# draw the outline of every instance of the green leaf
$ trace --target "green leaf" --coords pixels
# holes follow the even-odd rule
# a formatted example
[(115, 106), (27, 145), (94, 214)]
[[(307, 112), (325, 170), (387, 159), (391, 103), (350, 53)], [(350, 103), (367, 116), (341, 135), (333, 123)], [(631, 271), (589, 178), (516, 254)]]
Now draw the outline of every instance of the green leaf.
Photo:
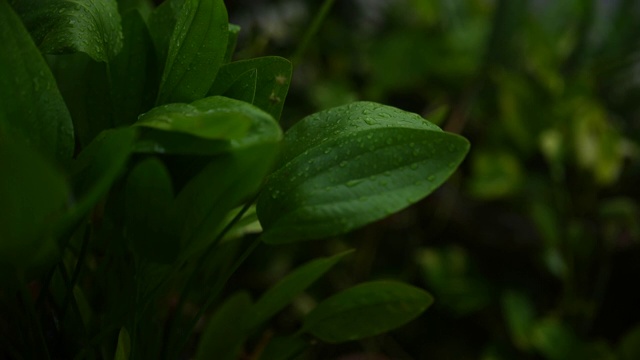
[(239, 77), (236, 80), (225, 92), (223, 95), (232, 98), (250, 103), (254, 103), (256, 93), (257, 81), (257, 69), (251, 69), (244, 73)]
[(136, 132), (134, 128), (122, 128), (104, 131), (86, 148), (71, 165), (71, 179), (75, 196), (77, 201), (71, 211), (69, 221), (74, 221), (92, 208), (109, 190), (112, 184), (122, 172), (132, 150)]
[(43, 53), (58, 54), (83, 52), (91, 56), (94, 60), (106, 62), (114, 57), (120, 50), (122, 46), (122, 33), (116, 0), (43, 0), (38, 2), (36, 7), (33, 2), (13, 0), (12, 3), (38, 46)]
[(303, 330), (326, 342), (335, 343), (350, 341), (381, 334), (405, 324), (419, 315), (433, 302), (433, 297), (423, 290), (403, 283), (387, 281), (376, 281), (360, 284), (339, 293), (322, 302), (304, 318)]
[(170, 41), (167, 58), (156, 104), (162, 104), (180, 102), (190, 102), (204, 97), (211, 86), (222, 63), (226, 51), (228, 36), (228, 18), (223, 0), (186, 0), (178, 15), (176, 25)]
[(182, 104), (171, 104), (158, 107), (141, 116), (137, 124), (146, 128), (141, 134), (141, 139), (136, 146), (136, 150), (140, 152), (203, 155), (211, 155), (234, 149), (244, 148), (267, 142), (279, 142), (282, 136), (281, 129), (272, 117), (263, 111), (247, 103), (233, 99), (217, 96), (196, 101), (190, 105)]
[(247, 81), (242, 79), (248, 71), (256, 69), (257, 73), (255, 96), (253, 104), (272, 115), (275, 120), (279, 119), (289, 87), (292, 71), (292, 66), (291, 62), (284, 58), (273, 56), (252, 59), (233, 62), (222, 66), (212, 86), (208, 93), (210, 95), (221, 95), (226, 93), (238, 81)]
[(530, 348), (530, 340), (535, 320), (535, 311), (531, 302), (525, 295), (517, 292), (510, 291), (502, 295), (502, 307), (506, 322), (510, 331), (511, 338), (513, 342), (519, 349), (526, 350)]
[(56, 240), (52, 233), (56, 223), (68, 205), (70, 190), (63, 175), (44, 158), (29, 146), (14, 136), (7, 136), (0, 131), (0, 189), (0, 244), (0, 264), (6, 264), (19, 269), (26, 269), (43, 264), (56, 255), (58, 250)]
[(252, 117), (265, 117), (264, 113), (246, 103), (223, 97), (215, 96), (195, 101), (190, 104), (184, 104), (178, 103), (159, 106), (140, 116), (136, 125), (167, 131), (184, 133), (207, 139), (229, 140), (242, 137), (252, 124)]
[(3, 47), (0, 59), (0, 131), (7, 135), (18, 134), (25, 138), (29, 144), (46, 156), (51, 156), (63, 163), (72, 157), (74, 145), (73, 128), (70, 115), (58, 90), (54, 79), (46, 63), (19, 19), (5, 0), (0, 0), (0, 43)]
[(113, 126), (130, 125), (137, 120), (138, 115), (148, 110), (153, 106), (157, 89), (157, 68), (155, 53), (152, 41), (143, 19), (137, 11), (133, 10), (123, 14), (122, 25), (124, 36), (124, 44), (122, 50), (113, 60), (110, 64), (112, 106), (113, 110)]
[(223, 360), (230, 360), (237, 359), (241, 349), (241, 346), (247, 334), (242, 319), (251, 305), (251, 299), (247, 293), (242, 292), (236, 294), (231, 297), (223, 304), (220, 307), (209, 321), (200, 340), (195, 358), (197, 360), (206, 360), (210, 359)]
[(181, 231), (182, 242), (187, 248), (183, 256), (188, 257), (198, 253), (205, 248), (213, 241), (226, 214), (235, 207), (241, 204), (257, 192), (275, 159), (279, 143), (271, 142), (233, 151), (216, 157), (180, 191), (175, 200), (175, 212), (174, 216)]
[(161, 3), (151, 14), (148, 21), (149, 31), (155, 47), (158, 61), (159, 71), (163, 70), (166, 62), (171, 36), (176, 24), (178, 14), (183, 2), (178, 0), (168, 0)]
[(394, 108), (372, 103), (362, 102), (339, 107), (308, 116), (290, 129), (285, 135), (283, 152), (279, 168), (270, 176), (257, 204), (258, 215), (264, 229), (263, 240), (268, 243), (282, 243), (321, 238), (344, 233), (389, 215), (425, 197), (443, 183), (455, 170), (469, 149), (469, 141), (457, 135), (446, 133), (417, 115)]
[(161, 161), (153, 157), (140, 162), (129, 174), (125, 187), (125, 234), (138, 256), (158, 263), (171, 263), (177, 256), (179, 249), (179, 240), (168, 226), (169, 222), (169, 211), (174, 199), (171, 178)]
[(350, 250), (330, 257), (314, 260), (305, 264), (289, 274), (266, 292), (262, 296), (253, 306), (247, 319), (247, 327), (251, 329), (260, 325), (285, 307), (297, 295), (306, 289), (335, 265), (341, 259), (352, 252), (354, 250)]
[(121, 327), (118, 337), (118, 341), (115, 353), (114, 360), (128, 360), (130, 355), (131, 347), (131, 342), (129, 334), (125, 327)]
[(237, 25), (233, 24), (229, 24), (229, 32), (226, 53), (225, 51), (225, 56), (223, 60), (223, 64), (227, 64), (231, 61), (237, 44), (237, 40), (241, 27)]

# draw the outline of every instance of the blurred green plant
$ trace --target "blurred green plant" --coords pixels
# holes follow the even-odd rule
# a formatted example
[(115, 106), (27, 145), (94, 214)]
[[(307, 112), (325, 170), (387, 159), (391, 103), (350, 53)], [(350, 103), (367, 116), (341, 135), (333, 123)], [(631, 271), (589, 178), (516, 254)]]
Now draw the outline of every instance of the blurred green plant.
[[(372, 273), (401, 273), (407, 280), (423, 279), (437, 300), (427, 319), (395, 339), (414, 356), (440, 358), (535, 359), (640, 358), (633, 341), (640, 318), (635, 308), (640, 294), (632, 285), (640, 275), (640, 249), (638, 176), (640, 172), (640, 81), (638, 75), (640, 4), (636, 1), (579, 0), (558, 2), (533, 0), (484, 0), (438, 1), (401, 0), (384, 2), (387, 8), (372, 10), (378, 2), (350, 1), (339, 5), (298, 69), (300, 82), (292, 84), (298, 110), (290, 106), (284, 117), (361, 98), (391, 104), (425, 115), (446, 130), (464, 134), (475, 146), (461, 177), (453, 179), (426, 201), (396, 218), (406, 226), (399, 232), (414, 244), (412, 266), (406, 264), (409, 250), (399, 253), (393, 248), (398, 234), (390, 234), (391, 221), (376, 226), (377, 231), (353, 235), (380, 239), (368, 262), (379, 266)], [(393, 346), (383, 347), (382, 353), (390, 353)], [(423, 216), (434, 219), (425, 223)]]

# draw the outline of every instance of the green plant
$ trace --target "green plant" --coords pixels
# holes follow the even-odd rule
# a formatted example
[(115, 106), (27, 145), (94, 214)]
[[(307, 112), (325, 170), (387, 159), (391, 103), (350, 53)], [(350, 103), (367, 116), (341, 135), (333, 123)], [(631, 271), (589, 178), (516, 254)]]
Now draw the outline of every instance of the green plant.
[[(197, 358), (237, 359), (244, 343), (256, 359), (288, 359), (310, 347), (309, 335), (327, 343), (339, 343), (387, 332), (415, 318), (433, 302), (431, 296), (419, 288), (393, 281), (374, 281), (356, 285), (321, 302), (305, 316), (298, 332), (273, 338), (268, 344), (257, 342), (271, 318), (350, 252), (343, 252), (303, 264), (254, 301), (243, 289), (225, 296), (229, 280), (260, 242), (274, 245), (329, 237), (347, 232), (387, 216), (427, 196), (453, 173), (470, 148), (465, 138), (445, 132), (415, 114), (371, 102), (359, 102), (316, 113), (301, 120), (284, 134), (278, 123), (291, 77), (291, 62), (275, 56), (231, 62), (239, 28), (229, 24), (222, 0), (169, 0), (156, 7), (145, 1), (54, 0), (34, 2), (0, 0), (0, 118), (0, 271), (2, 312), (0, 354), (4, 358), (179, 358), (187, 353)], [(198, 324), (204, 317), (209, 319), (202, 330)], [(262, 234), (245, 236), (258, 228)]]

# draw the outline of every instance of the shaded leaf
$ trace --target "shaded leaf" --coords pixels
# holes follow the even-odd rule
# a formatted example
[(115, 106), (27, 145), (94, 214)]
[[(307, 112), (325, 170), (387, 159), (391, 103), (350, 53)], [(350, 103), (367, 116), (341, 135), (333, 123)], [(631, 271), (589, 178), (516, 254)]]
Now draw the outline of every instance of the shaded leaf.
[(360, 284), (339, 293), (322, 302), (304, 318), (303, 330), (326, 342), (335, 343), (355, 340), (380, 334), (398, 327), (408, 322), (416, 317), (432, 304), (433, 298), (423, 290), (403, 283), (387, 281), (374, 281)]
[(439, 186), (453, 173), (468, 151), (469, 145), (467, 140), (455, 134), (446, 133), (417, 115), (394, 108), (372, 103), (360, 102), (328, 110), (306, 117), (290, 129), (286, 134), (279, 168), (270, 176), (257, 204), (258, 215), (264, 229), (263, 240), (268, 243), (281, 243), (320, 238), (344, 233), (389, 215), (423, 198)]
[(46, 63), (19, 19), (5, 0), (0, 0), (0, 42), (3, 47), (0, 59), (0, 130), (8, 136), (19, 134), (32, 146), (46, 156), (51, 156), (63, 163), (72, 157), (74, 145), (73, 126), (69, 112), (58, 90), (54, 79)]
[(152, 41), (143, 19), (137, 11), (133, 10), (123, 14), (122, 25), (124, 37), (123, 48), (110, 64), (111, 94), (113, 105), (113, 126), (129, 125), (135, 122), (140, 114), (148, 110), (153, 106), (158, 85), (155, 53)]
[(180, 191), (175, 200), (175, 212), (174, 217), (181, 231), (182, 242), (187, 248), (183, 256), (187, 257), (196, 254), (205, 248), (213, 241), (226, 214), (228, 212), (257, 192), (274, 161), (279, 147), (277, 142), (271, 142), (233, 151), (216, 157)]
[(129, 334), (125, 327), (121, 327), (118, 337), (118, 341), (115, 353), (114, 360), (128, 360), (130, 355), (131, 347), (131, 342)]
[(209, 321), (200, 340), (195, 358), (197, 360), (207, 360), (211, 359), (224, 360), (230, 360), (237, 359), (240, 352), (240, 348), (247, 334), (242, 319), (251, 305), (251, 299), (247, 293), (242, 292), (232, 296), (223, 304), (220, 307)]
[(160, 160), (153, 158), (149, 158), (136, 165), (129, 175), (125, 187), (125, 235), (137, 254), (142, 258), (161, 263), (171, 263), (176, 257), (179, 250), (179, 240), (169, 227), (169, 211), (174, 199), (170, 175)]
[(71, 166), (71, 180), (76, 200), (71, 212), (69, 221), (73, 221), (87, 212), (108, 192), (112, 184), (122, 172), (132, 149), (136, 133), (135, 128), (122, 128), (104, 131), (85, 149), (81, 153)]
[(253, 104), (272, 115), (274, 119), (278, 120), (280, 116), (289, 87), (292, 71), (292, 66), (291, 62), (284, 58), (273, 56), (258, 58), (233, 62), (222, 66), (212, 86), (208, 93), (210, 95), (221, 95), (226, 93), (238, 81), (247, 81), (242, 79), (246, 72), (255, 69), (257, 72), (256, 89)]
[(186, 0), (177, 16), (176, 24), (170, 40), (167, 58), (156, 103), (161, 104), (180, 102), (190, 102), (204, 97), (214, 80), (225, 55), (228, 36), (228, 18), (223, 0)]
[(294, 297), (306, 289), (335, 265), (341, 259), (352, 252), (351, 250), (327, 258), (317, 259), (307, 263), (293, 271), (263, 294), (261, 298), (253, 305), (247, 320), (247, 328), (253, 328), (260, 325), (281, 310), (292, 301)]
[(20, 269), (26, 269), (42, 264), (58, 254), (57, 242), (52, 232), (56, 224), (67, 207), (70, 194), (69, 187), (63, 175), (33, 149), (14, 136), (9, 137), (0, 131), (0, 191), (0, 246), (0, 264), (7, 265)]
[(119, 15), (116, 0), (43, 0), (38, 2), (36, 7), (31, 1), (20, 1), (14, 0), (12, 2), (16, 11), (22, 18), (37, 45), (43, 53), (58, 54), (84, 52), (97, 61), (106, 62), (115, 57), (122, 47), (122, 34)]

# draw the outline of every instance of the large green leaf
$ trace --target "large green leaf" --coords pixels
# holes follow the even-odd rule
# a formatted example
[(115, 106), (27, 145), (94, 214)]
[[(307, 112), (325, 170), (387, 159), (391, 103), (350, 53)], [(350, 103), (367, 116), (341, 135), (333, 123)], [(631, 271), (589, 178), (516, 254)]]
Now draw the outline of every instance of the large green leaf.
[(233, 62), (222, 66), (208, 94), (211, 95), (219, 95), (226, 94), (234, 86), (236, 82), (246, 82), (247, 71), (253, 70), (257, 71), (256, 89), (253, 104), (272, 115), (277, 121), (280, 117), (286, 96), (288, 92), (292, 71), (292, 66), (291, 62), (284, 58), (273, 56), (258, 58)]
[(175, 27), (177, 19), (177, 15), (181, 8), (184, 1), (180, 0), (168, 0), (161, 3), (151, 14), (148, 20), (149, 31), (155, 47), (159, 67), (162, 71), (166, 62), (171, 36)]
[(46, 63), (19, 19), (5, 0), (0, 0), (0, 44), (2, 44), (2, 55), (0, 55), (0, 130), (8, 136), (15, 133), (22, 135), (30, 145), (39, 150), (43, 155), (52, 156), (61, 161), (70, 159), (74, 149), (73, 127), (69, 113)]
[(177, 21), (170, 41), (167, 58), (158, 95), (157, 104), (163, 104), (179, 102), (190, 102), (204, 97), (211, 86), (222, 63), (226, 51), (228, 36), (228, 18), (223, 0), (186, 0), (177, 16)]
[(339, 293), (322, 302), (304, 318), (303, 330), (326, 342), (335, 343), (355, 340), (380, 334), (398, 327), (408, 322), (416, 317), (432, 304), (433, 298), (423, 290), (403, 283), (387, 281), (377, 281), (360, 284)]
[(0, 132), (0, 191), (0, 258), (0, 264), (9, 265), (18, 269), (27, 269), (47, 261), (57, 254), (57, 243), (53, 233), (56, 223), (67, 206), (70, 194), (68, 185), (63, 175), (26, 143)]
[(313, 260), (298, 268), (288, 275), (262, 295), (262, 296), (252, 307), (247, 318), (247, 327), (250, 329), (260, 325), (281, 310), (294, 299), (293, 298), (312, 284), (335, 265), (341, 259), (352, 252), (351, 250), (330, 257)]
[(140, 257), (161, 263), (171, 263), (176, 257), (179, 250), (179, 240), (170, 228), (169, 214), (174, 198), (170, 175), (160, 160), (152, 157), (140, 162), (129, 174), (125, 188), (125, 235), (136, 252)]
[(212, 359), (221, 360), (232, 360), (237, 359), (241, 349), (241, 346), (247, 334), (242, 319), (251, 305), (251, 299), (247, 293), (242, 292), (232, 296), (224, 303), (220, 307), (209, 321), (200, 340), (195, 358), (197, 360), (208, 360)]
[(258, 190), (275, 159), (279, 147), (277, 142), (268, 142), (254, 146), (237, 150), (214, 157), (212, 161), (180, 191), (175, 200), (175, 212), (174, 217), (181, 229), (182, 242), (185, 246), (184, 256), (188, 257), (198, 253), (209, 245), (215, 238), (225, 214), (246, 200)]
[(234, 149), (242, 148), (266, 142), (278, 142), (282, 136), (281, 129), (272, 117), (265, 112), (252, 105), (238, 100), (218, 96), (214, 96), (196, 101), (189, 105), (185, 104), (169, 104), (155, 108), (140, 117), (137, 125), (145, 128), (135, 150), (142, 152), (201, 155), (211, 155)]
[(279, 168), (270, 176), (257, 204), (258, 215), (265, 232), (262, 237), (266, 243), (281, 243), (320, 238), (344, 233), (389, 215), (423, 198), (439, 186), (453, 173), (468, 151), (469, 145), (467, 140), (455, 134), (446, 133), (417, 115), (387, 106), (365, 102), (360, 102), (324, 111), (307, 117), (291, 128), (285, 135), (283, 152)]
[(117, 4), (116, 0), (43, 0), (35, 2), (29, 1), (11, 0), (12, 4), (22, 19), (37, 45), (43, 53), (57, 54), (83, 52), (87, 54), (97, 61), (106, 62), (117, 54), (122, 46), (122, 35)]

